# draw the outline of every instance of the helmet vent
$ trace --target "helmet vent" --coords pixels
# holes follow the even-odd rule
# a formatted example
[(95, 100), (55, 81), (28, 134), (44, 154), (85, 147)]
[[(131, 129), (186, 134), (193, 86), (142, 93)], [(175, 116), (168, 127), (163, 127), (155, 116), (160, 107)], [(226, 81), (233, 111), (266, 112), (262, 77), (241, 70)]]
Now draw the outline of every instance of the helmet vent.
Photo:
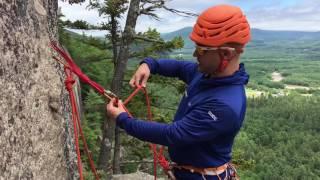
[(212, 37), (217, 36), (221, 34), (221, 32), (218, 32), (209, 36)]

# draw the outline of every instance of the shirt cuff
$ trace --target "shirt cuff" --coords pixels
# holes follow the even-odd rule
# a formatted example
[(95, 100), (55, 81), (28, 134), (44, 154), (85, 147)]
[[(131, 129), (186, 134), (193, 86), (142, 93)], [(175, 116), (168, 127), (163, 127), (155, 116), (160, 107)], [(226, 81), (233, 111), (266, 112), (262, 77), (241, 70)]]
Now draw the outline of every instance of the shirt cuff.
[(123, 129), (124, 129), (125, 125), (128, 120), (130, 120), (130, 117), (128, 113), (127, 112), (123, 112), (121, 113), (117, 116), (116, 121), (117, 126), (118, 126)]
[(153, 58), (147, 57), (149, 58), (145, 58), (142, 62), (141, 60), (140, 65), (144, 63), (146, 63), (148, 66), (151, 73), (154, 73), (155, 71), (154, 65), (155, 61), (154, 63), (155, 60)]

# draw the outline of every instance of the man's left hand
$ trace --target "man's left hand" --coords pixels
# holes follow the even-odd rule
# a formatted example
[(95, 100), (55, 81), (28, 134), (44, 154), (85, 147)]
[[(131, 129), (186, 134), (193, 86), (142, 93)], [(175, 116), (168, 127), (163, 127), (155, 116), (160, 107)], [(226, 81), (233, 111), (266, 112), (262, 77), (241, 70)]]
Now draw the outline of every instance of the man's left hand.
[(120, 113), (125, 112), (126, 112), (124, 108), (124, 105), (123, 105), (121, 100), (118, 100), (117, 102), (116, 98), (114, 98), (107, 104), (106, 108), (107, 112), (107, 114), (111, 119), (115, 120), (118, 116)]

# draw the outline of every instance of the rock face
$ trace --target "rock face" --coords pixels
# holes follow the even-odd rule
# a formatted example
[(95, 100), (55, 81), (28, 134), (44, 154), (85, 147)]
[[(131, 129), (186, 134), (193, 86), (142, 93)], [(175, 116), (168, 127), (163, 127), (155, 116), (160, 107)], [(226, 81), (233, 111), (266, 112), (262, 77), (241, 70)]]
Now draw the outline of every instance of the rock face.
[(4, 0), (0, 2), (0, 76), (0, 180), (5, 179), (73, 179), (77, 176), (69, 169), (76, 169), (74, 160), (75, 156), (72, 149), (72, 139), (68, 133), (70, 129), (65, 127), (69, 115), (67, 94), (63, 87), (63, 76), (62, 69), (57, 63), (52, 60), (50, 50), (48, 46), (50, 39), (54, 39), (56, 32), (57, 10), (58, 4), (57, 0)]

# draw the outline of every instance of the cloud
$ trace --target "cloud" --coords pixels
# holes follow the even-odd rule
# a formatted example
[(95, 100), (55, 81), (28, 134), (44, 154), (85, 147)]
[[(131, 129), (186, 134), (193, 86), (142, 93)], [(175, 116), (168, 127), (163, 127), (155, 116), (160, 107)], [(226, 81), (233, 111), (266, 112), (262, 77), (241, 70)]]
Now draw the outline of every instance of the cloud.
[[(275, 30), (292, 30), (315, 31), (320, 31), (319, 21), (320, 23), (320, 0), (314, 0), (303, 1), (293, 0), (282, 0), (284, 1), (272, 0), (267, 1), (259, 0), (254, 1), (250, 0), (181, 0), (173, 0), (168, 2), (167, 6), (173, 8), (186, 11), (190, 11), (196, 13), (200, 13), (207, 8), (213, 5), (220, 4), (232, 4), (241, 7), (245, 13), (252, 27), (255, 28)], [(144, 31), (148, 29), (148, 27), (156, 28), (161, 32), (169, 32), (188, 26), (193, 26), (196, 20), (194, 17), (182, 17), (163, 10), (159, 10), (155, 12), (160, 16), (161, 20), (157, 21), (148, 17), (144, 16), (139, 17), (136, 29), (138, 31)], [(70, 5), (67, 3), (59, 1), (59, 6), (62, 7), (62, 13), (69, 19), (73, 21), (79, 19), (87, 21), (92, 24), (98, 24), (106, 20), (100, 17), (95, 10), (86, 10), (87, 3), (82, 3), (82, 5)], [(124, 21), (122, 21), (120, 26), (124, 27)]]
[(320, 5), (320, 1), (313, 0), (303, 1), (305, 2), (300, 1), (290, 6), (281, 7), (277, 7), (277, 5), (265, 7), (262, 7), (258, 9), (252, 9), (247, 12), (247, 16), (249, 21), (253, 27), (257, 28), (275, 30), (291, 30), (314, 31), (319, 31), (320, 29), (318, 22), (320, 22), (320, 10), (319, 12)]
[(93, 10), (88, 10), (86, 7), (88, 6), (88, 2), (86, 0), (84, 3), (78, 4), (73, 4), (71, 5), (67, 2), (63, 2), (59, 0), (59, 6), (61, 9), (62, 14), (65, 16), (64, 19), (68, 19), (72, 21), (79, 20), (84, 20), (90, 23), (95, 25), (100, 23), (104, 21), (103, 18), (99, 17), (99, 15), (97, 11)]
[[(144, 27), (155, 27), (161, 32), (169, 32), (188, 26), (193, 26), (196, 20), (196, 17), (183, 17), (164, 10), (158, 10), (157, 13), (161, 19), (160, 21), (157, 21), (144, 16), (138, 19), (137, 28), (138, 32), (146, 28)], [(218, 4), (232, 4), (237, 5), (237, 2), (241, 1), (239, 0), (193, 0), (189, 1), (183, 0), (172, 0), (167, 3), (167, 7), (177, 9), (183, 11), (191, 12), (197, 14), (199, 14), (206, 9), (211, 6)], [(244, 1), (249, 1), (247, 0), (241, 0)], [(142, 24), (144, 25), (139, 25)]]
[(162, 18), (158, 21), (146, 16), (139, 17), (137, 24), (137, 31), (142, 31), (149, 27), (154, 28), (158, 28), (156, 29), (160, 32), (170, 32), (184, 27), (193, 25), (196, 19), (195, 17), (185, 17), (179, 16), (169, 12), (161, 12), (158, 16)]

